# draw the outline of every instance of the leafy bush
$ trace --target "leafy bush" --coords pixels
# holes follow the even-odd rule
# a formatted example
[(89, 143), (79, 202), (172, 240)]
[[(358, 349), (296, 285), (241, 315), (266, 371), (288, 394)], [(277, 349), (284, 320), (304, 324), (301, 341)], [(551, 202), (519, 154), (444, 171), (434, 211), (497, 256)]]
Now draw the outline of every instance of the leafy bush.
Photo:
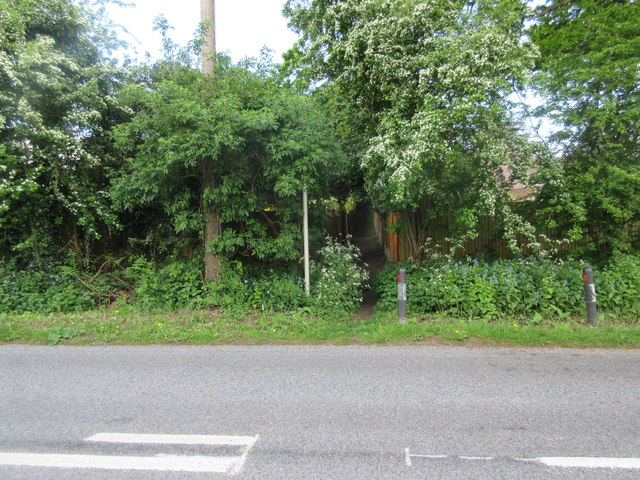
[[(438, 312), (456, 316), (487, 318), (518, 316), (546, 318), (556, 318), (583, 314), (585, 310), (582, 271), (585, 265), (579, 261), (557, 262), (542, 258), (519, 258), (492, 262), (486, 262), (479, 259), (453, 262), (429, 262), (418, 266), (404, 265), (407, 271), (408, 311), (415, 313), (429, 313)], [(594, 271), (599, 310), (606, 312), (636, 318), (640, 305), (640, 258), (632, 256), (617, 256), (607, 265)], [(374, 280), (374, 288), (380, 297), (378, 308), (388, 310), (396, 309), (397, 295), (396, 275), (399, 264), (386, 267)]]
[(6, 271), (0, 268), (0, 312), (13, 313), (36, 312), (44, 313), (73, 312), (88, 310), (95, 307), (95, 300), (93, 294), (82, 283), (77, 275), (69, 268), (55, 272), (41, 271), (31, 268), (26, 270)]
[(347, 239), (347, 243), (342, 243), (331, 238), (327, 237), (325, 246), (318, 252), (321, 258), (320, 262), (312, 262), (312, 290), (315, 306), (321, 311), (352, 313), (357, 309), (362, 300), (362, 293), (368, 279), (368, 273), (358, 265), (359, 249)]
[(593, 275), (596, 283), (596, 289), (598, 306), (609, 313), (618, 316), (633, 317), (640, 318), (640, 257), (631, 255), (615, 254), (607, 266), (600, 272), (596, 270)]
[(231, 309), (236, 309), (240, 306), (245, 308), (263, 311), (282, 312), (295, 310), (307, 303), (300, 273), (284, 268), (250, 268), (245, 266), (240, 262), (225, 262), (222, 266), (220, 280), (216, 283), (208, 284), (204, 302), (210, 306), (216, 306)]
[(192, 307), (200, 303), (203, 291), (203, 282), (201, 278), (201, 262), (193, 260), (175, 260), (161, 267), (157, 268), (148, 260), (139, 257), (126, 271), (126, 276), (135, 284), (133, 292), (133, 302), (144, 310), (153, 311), (164, 311)]

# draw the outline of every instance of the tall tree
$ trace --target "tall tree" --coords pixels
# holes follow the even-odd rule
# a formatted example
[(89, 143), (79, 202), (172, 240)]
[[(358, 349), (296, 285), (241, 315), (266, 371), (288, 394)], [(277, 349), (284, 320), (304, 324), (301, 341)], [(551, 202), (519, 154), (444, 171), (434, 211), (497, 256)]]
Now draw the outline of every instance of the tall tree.
[[(148, 70), (149, 79), (127, 87), (127, 101), (135, 113), (131, 121), (120, 125), (116, 128), (118, 147), (129, 156), (127, 169), (115, 183), (113, 197), (125, 208), (136, 209), (143, 205), (159, 205), (171, 219), (176, 233), (198, 239), (208, 218), (201, 216), (202, 190), (209, 208), (218, 213), (223, 229), (207, 246), (216, 257), (248, 258), (260, 261), (289, 261), (300, 259), (300, 212), (299, 196), (305, 181), (315, 198), (322, 198), (332, 180), (342, 173), (342, 156), (328, 117), (313, 100), (278, 85), (266, 67), (248, 68), (231, 65), (224, 57), (219, 57), (216, 82), (195, 68), (195, 63), (163, 60)], [(215, 171), (216, 187), (204, 189), (203, 167)]]
[(535, 50), (522, 34), (527, 2), (516, 0), (424, 0), (289, 0), (284, 8), (292, 26), (302, 37), (287, 57), (296, 74), (311, 81), (328, 81), (344, 103), (356, 109), (352, 124), (365, 137), (364, 146), (358, 153), (364, 174), (366, 189), (374, 207), (381, 212), (402, 211), (411, 247), (410, 255), (419, 260), (426, 239), (424, 233), (430, 221), (443, 216), (451, 218), (451, 238), (473, 236), (480, 215), (485, 214), (501, 217), (514, 248), (515, 233), (531, 233), (531, 228), (512, 211), (506, 191), (508, 182), (500, 169), (507, 164), (513, 173), (509, 180), (523, 179), (532, 162), (531, 147), (516, 131), (510, 114), (509, 95), (524, 84), (534, 62)]
[(82, 255), (90, 253), (90, 243), (118, 223), (106, 194), (110, 169), (119, 162), (111, 147), (107, 132), (124, 116), (114, 95), (122, 79), (122, 73), (105, 56), (115, 41), (99, 10), (96, 14), (85, 3), (68, 0), (0, 0), (0, 254), (4, 259), (21, 258), (26, 262), (44, 262), (47, 258), (59, 258), (61, 251), (68, 247)]
[(608, 253), (617, 249), (640, 248), (640, 233), (636, 227), (640, 219), (640, 6), (635, 0), (550, 0), (537, 9), (536, 21), (531, 30), (531, 37), (539, 47), (541, 54), (536, 80), (547, 100), (543, 113), (553, 117), (565, 128), (556, 136), (563, 146), (563, 181), (548, 182), (538, 198), (544, 207), (540, 212), (551, 226), (578, 239), (586, 235), (586, 251)]

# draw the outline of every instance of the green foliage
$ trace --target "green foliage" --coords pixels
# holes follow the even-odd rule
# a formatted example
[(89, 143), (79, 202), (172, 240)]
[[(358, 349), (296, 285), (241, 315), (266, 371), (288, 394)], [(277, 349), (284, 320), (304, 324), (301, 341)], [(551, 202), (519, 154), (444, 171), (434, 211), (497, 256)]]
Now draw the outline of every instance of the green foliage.
[[(415, 313), (441, 313), (453, 316), (489, 319), (514, 317), (533, 318), (539, 321), (585, 314), (585, 310), (582, 271), (584, 264), (576, 261), (562, 262), (536, 258), (520, 258), (518, 259), (487, 262), (481, 260), (449, 262), (431, 262), (418, 266), (406, 264), (408, 307), (409, 311)], [(599, 311), (627, 318), (636, 318), (639, 304), (640, 290), (640, 257), (619, 256), (605, 267), (595, 271), (595, 279)], [(380, 296), (378, 307), (384, 310), (393, 310), (397, 303), (396, 264), (384, 269), (375, 279), (374, 288)]]
[(204, 304), (208, 306), (221, 307), (233, 313), (234, 309), (240, 309), (243, 315), (249, 310), (276, 312), (287, 312), (294, 311), (307, 304), (307, 299), (304, 293), (300, 272), (292, 271), (286, 268), (248, 267), (237, 261), (223, 263), (220, 280), (206, 286), (207, 292), (204, 298)]
[(200, 303), (203, 289), (201, 274), (202, 267), (200, 261), (174, 261), (157, 268), (149, 261), (139, 257), (125, 272), (126, 277), (135, 283), (132, 302), (139, 308), (145, 311), (172, 311), (192, 307)]
[(91, 291), (87, 289), (74, 270), (41, 271), (32, 267), (25, 270), (8, 270), (0, 269), (0, 309), (0, 313), (5, 312), (19, 313), (30, 312), (50, 313), (59, 312), (75, 312), (93, 309), (96, 301)]
[(465, 320), (436, 316), (409, 319), (407, 324), (398, 324), (393, 313), (376, 315), (365, 321), (344, 321), (340, 319), (314, 316), (304, 312), (255, 314), (241, 322), (231, 320), (220, 311), (181, 311), (171, 315), (112, 312), (86, 312), (81, 314), (51, 315), (14, 315), (0, 314), (0, 342), (44, 344), (55, 341), (78, 345), (112, 344), (120, 345), (173, 344), (185, 342), (189, 344), (280, 344), (284, 343), (373, 344), (419, 344), (424, 341), (460, 345), (470, 342), (474, 345), (534, 346), (584, 348), (638, 348), (640, 344), (640, 329), (636, 326), (604, 317), (597, 328), (565, 321), (549, 321), (539, 326), (530, 321), (498, 320), (490, 322), (483, 320)]
[(124, 115), (114, 95), (124, 74), (103, 56), (115, 43), (101, 13), (93, 14), (85, 3), (68, 0), (0, 0), (0, 257), (21, 259), (24, 265), (30, 262), (42, 266), (52, 259), (61, 248), (72, 248), (76, 253), (91, 254), (91, 243), (118, 224), (106, 193), (110, 169), (118, 165), (119, 160), (114, 154), (106, 132)]
[(546, 101), (540, 113), (554, 118), (563, 128), (555, 137), (563, 148), (562, 175), (556, 181), (540, 180), (544, 185), (539, 197), (538, 216), (561, 235), (581, 239), (582, 253), (607, 257), (614, 251), (640, 247), (639, 231), (636, 226), (640, 220), (640, 171), (637, 164), (640, 151), (640, 130), (638, 124), (640, 116), (640, 23), (640, 4), (632, 0), (609, 1), (589, 0), (549, 1), (538, 7), (536, 18), (529, 35), (539, 47), (541, 54), (536, 82)]
[(607, 312), (618, 317), (625, 317), (635, 315), (640, 311), (640, 259), (636, 256), (617, 253), (613, 257), (606, 268), (594, 275), (597, 289), (597, 301)]
[(243, 316), (249, 311), (294, 312), (305, 308), (321, 316), (325, 315), (341, 317), (354, 312), (362, 302), (362, 292), (366, 285), (367, 273), (358, 265), (359, 251), (354, 245), (327, 238), (325, 246), (318, 252), (319, 260), (311, 263), (311, 297), (304, 295), (304, 287), (300, 268), (247, 267), (240, 262), (225, 262), (222, 267), (220, 281), (206, 286), (207, 292), (204, 299), (205, 305), (221, 307)]
[[(415, 215), (423, 223), (440, 216), (451, 218), (451, 237), (455, 239), (474, 237), (480, 215), (489, 215), (504, 219), (504, 234), (511, 240), (519, 233), (535, 240), (531, 226), (513, 211), (507, 192), (513, 182), (529, 183), (528, 171), (535, 163), (535, 148), (517, 133), (510, 111), (509, 95), (524, 85), (534, 64), (536, 50), (523, 34), (527, 2), (515, 0), (485, 1), (455, 1), (289, 0), (284, 8), (291, 25), (302, 37), (288, 54), (288, 66), (292, 72), (311, 81), (327, 80), (329, 91), (350, 115), (344, 120), (346, 137), (353, 138), (355, 129), (361, 136), (356, 153), (364, 175), (365, 189), (374, 208), (382, 212), (406, 212), (405, 219)], [(425, 239), (419, 237), (421, 230), (407, 228), (407, 234), (414, 244), (410, 256), (417, 254)], [(508, 165), (512, 173), (507, 180), (502, 171), (502, 165)]]
[(219, 282), (203, 282), (201, 260), (172, 259), (159, 266), (144, 258), (135, 258), (129, 266), (114, 274), (97, 272), (94, 276), (81, 273), (69, 266), (58, 267), (53, 274), (30, 268), (26, 270), (3, 271), (0, 281), (0, 313), (48, 312), (74, 312), (90, 310), (99, 306), (110, 307), (118, 311), (167, 312), (196, 308), (220, 308), (235, 320), (243, 319), (248, 312), (293, 312), (308, 307), (324, 314), (335, 313), (339, 315), (353, 312), (360, 302), (366, 274), (357, 264), (358, 253), (356, 247), (329, 240), (327, 246), (320, 251), (321, 261), (314, 264), (313, 286), (314, 298), (305, 296), (300, 265), (276, 266), (246, 265), (239, 261), (223, 261)]
[(49, 346), (53, 346), (63, 342), (71, 339), (86, 332), (82, 327), (77, 326), (75, 327), (67, 327), (60, 325), (51, 329), (47, 338), (47, 343)]
[[(122, 209), (130, 211), (157, 205), (172, 222), (175, 234), (194, 240), (200, 237), (204, 224), (203, 214), (212, 211), (218, 216), (223, 230), (214, 239), (211, 247), (215, 254), (226, 258), (247, 257), (264, 261), (299, 259), (301, 199), (300, 194), (305, 183), (312, 197), (323, 197), (333, 179), (342, 174), (344, 161), (326, 112), (314, 101), (278, 84), (269, 65), (231, 65), (223, 55), (218, 60), (215, 80), (202, 74), (194, 67), (192, 57), (174, 57), (141, 69), (138, 84), (128, 86), (123, 95), (133, 114), (130, 122), (120, 124), (114, 131), (118, 148), (129, 157), (127, 167), (115, 180), (112, 196)], [(209, 171), (214, 181), (205, 182)]]
[(315, 306), (322, 312), (331, 312), (338, 315), (344, 313), (351, 314), (358, 308), (362, 300), (362, 294), (368, 279), (368, 274), (358, 263), (360, 255), (359, 249), (347, 240), (346, 244), (327, 236), (325, 246), (318, 252), (320, 260), (311, 264), (312, 282), (311, 288)]

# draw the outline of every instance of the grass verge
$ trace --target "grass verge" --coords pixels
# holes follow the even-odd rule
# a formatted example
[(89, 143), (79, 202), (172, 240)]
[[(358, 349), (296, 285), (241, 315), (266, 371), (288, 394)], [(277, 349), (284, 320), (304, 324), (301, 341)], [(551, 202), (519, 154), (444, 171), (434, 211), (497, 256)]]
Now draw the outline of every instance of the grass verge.
[(34, 314), (0, 315), (0, 343), (96, 345), (204, 344), (433, 344), (566, 347), (577, 348), (640, 348), (640, 326), (636, 323), (626, 323), (607, 317), (601, 318), (598, 328), (585, 326), (582, 320), (535, 321), (529, 320), (479, 320), (442, 317), (412, 318), (405, 324), (397, 324), (393, 314), (378, 313), (365, 320), (322, 320), (304, 312), (244, 315), (233, 318), (219, 311), (188, 311), (165, 314), (148, 314), (137, 312), (122, 313), (116, 310), (105, 310), (76, 314), (40, 315)]

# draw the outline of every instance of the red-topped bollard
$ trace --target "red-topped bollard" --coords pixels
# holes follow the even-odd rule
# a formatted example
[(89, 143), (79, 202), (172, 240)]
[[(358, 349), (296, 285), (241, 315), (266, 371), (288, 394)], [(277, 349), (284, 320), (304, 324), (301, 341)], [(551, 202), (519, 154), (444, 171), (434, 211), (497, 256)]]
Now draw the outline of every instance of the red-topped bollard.
[(598, 317), (597, 310), (595, 286), (593, 275), (593, 270), (590, 268), (583, 268), (583, 275), (585, 294), (585, 299), (587, 311), (587, 321), (590, 326), (596, 326)]
[(407, 312), (406, 305), (407, 301), (406, 280), (406, 271), (404, 268), (400, 268), (398, 275), (398, 321), (401, 323), (406, 323), (407, 319)]

